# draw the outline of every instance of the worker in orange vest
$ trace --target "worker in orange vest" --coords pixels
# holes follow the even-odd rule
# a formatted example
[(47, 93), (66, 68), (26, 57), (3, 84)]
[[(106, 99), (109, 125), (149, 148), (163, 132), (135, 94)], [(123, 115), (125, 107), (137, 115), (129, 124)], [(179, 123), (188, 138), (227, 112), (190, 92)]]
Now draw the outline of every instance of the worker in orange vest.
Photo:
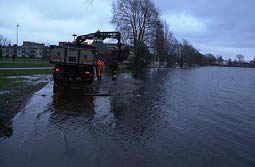
[(96, 71), (97, 79), (100, 80), (101, 80), (101, 76), (104, 65), (104, 62), (98, 58), (96, 61)]

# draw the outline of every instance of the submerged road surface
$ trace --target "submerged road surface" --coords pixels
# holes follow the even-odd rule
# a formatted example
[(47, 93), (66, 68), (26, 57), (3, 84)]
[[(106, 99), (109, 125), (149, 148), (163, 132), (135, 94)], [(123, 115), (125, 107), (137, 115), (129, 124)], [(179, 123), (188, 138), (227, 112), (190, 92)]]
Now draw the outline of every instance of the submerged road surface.
[(167, 166), (179, 167), (186, 166), (202, 167), (239, 166), (251, 167), (255, 166), (255, 73), (254, 69), (207, 67), (203, 68), (180, 70), (182, 69), (155, 69), (146, 71), (140, 75), (122, 74), (117, 81), (113, 82), (106, 78), (100, 83), (82, 88), (60, 88), (53, 91), (53, 83), (51, 82), (31, 98), (23, 109), (15, 117), (12, 124), (13, 132), (12, 137), (0, 139), (0, 166), (6, 167), (25, 166), (53, 166), (57, 167), (74, 166), (133, 166)]

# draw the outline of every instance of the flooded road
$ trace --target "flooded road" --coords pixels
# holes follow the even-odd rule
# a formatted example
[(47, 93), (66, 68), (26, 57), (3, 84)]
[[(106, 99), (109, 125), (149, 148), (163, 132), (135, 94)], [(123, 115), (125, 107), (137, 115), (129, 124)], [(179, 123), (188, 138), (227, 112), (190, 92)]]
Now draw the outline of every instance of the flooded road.
[(254, 69), (206, 67), (193, 69), (150, 69), (139, 75), (123, 74), (113, 83), (108, 77), (104, 78), (101, 83), (96, 83), (92, 86), (88, 86), (82, 89), (78, 88), (67, 89), (63, 88), (53, 90), (53, 85), (52, 81), (30, 99), (25, 107), (15, 117), (12, 124), (13, 132), (12, 137), (0, 139), (0, 166), (8, 167), (19, 166), (123, 166), (190, 166), (206, 166), (210, 167), (221, 166), (241, 166), (250, 167), (255, 166), (255, 75)]

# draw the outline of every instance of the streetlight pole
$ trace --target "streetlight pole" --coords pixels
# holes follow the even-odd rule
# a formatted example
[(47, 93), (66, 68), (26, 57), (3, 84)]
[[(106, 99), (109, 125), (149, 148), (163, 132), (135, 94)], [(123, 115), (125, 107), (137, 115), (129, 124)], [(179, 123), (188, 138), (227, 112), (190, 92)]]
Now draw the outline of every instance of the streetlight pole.
[(17, 42), (16, 40), (17, 47), (18, 45), (18, 32), (19, 24), (17, 24), (17, 32), (16, 36), (17, 34), (16, 38)]
[(72, 36), (74, 37), (74, 42), (75, 40), (77, 35), (74, 33)]

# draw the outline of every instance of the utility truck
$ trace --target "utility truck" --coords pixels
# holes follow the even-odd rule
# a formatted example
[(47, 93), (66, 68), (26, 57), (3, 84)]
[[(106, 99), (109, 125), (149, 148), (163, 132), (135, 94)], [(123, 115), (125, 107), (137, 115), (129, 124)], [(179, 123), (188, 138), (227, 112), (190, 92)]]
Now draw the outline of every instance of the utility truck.
[[(55, 64), (54, 69), (53, 76), (55, 85), (60, 85), (65, 83), (76, 82), (83, 83), (90, 82), (94, 82), (95, 60), (100, 59), (107, 62), (105, 63), (111, 66), (111, 62), (119, 62), (124, 60), (128, 58), (129, 54), (129, 50), (123, 47), (120, 42), (121, 38), (121, 34), (118, 32), (102, 32), (98, 31), (98, 32), (85, 35), (80, 35), (75, 38), (74, 42), (63, 43), (57, 46), (55, 45), (50, 46), (50, 54), (49, 59), (50, 63)], [(117, 47), (107, 47), (102, 41), (108, 38), (117, 39), (117, 44), (113, 45)]]

